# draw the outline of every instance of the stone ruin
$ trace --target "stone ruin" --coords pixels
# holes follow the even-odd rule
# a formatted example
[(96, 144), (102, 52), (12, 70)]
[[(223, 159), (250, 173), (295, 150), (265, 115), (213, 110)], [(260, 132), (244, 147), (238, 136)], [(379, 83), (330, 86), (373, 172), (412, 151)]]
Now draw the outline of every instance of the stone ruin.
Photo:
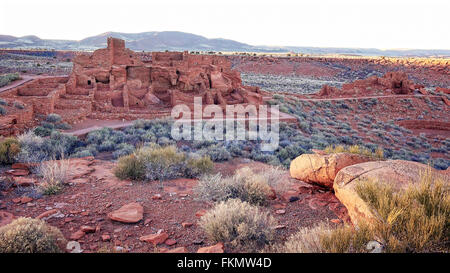
[(415, 89), (423, 90), (423, 86), (416, 85), (410, 80), (408, 78), (407, 74), (403, 72), (388, 72), (381, 78), (376, 76), (370, 77), (366, 79), (360, 80), (350, 83), (343, 84), (341, 90), (335, 87), (324, 85), (318, 94), (321, 97), (325, 96), (342, 95), (353, 95), (357, 90), (362, 90), (362, 93), (370, 93), (368, 90), (375, 88), (378, 88), (392, 94), (411, 94)]
[(67, 77), (48, 77), (36, 79), (2, 93), (0, 96), (11, 104), (18, 101), (24, 104), (25, 108), (0, 118), (0, 135), (13, 135), (36, 123), (36, 118), (52, 113), (58, 113), (67, 123), (75, 123), (88, 117), (98, 119), (121, 119), (132, 120), (140, 118), (151, 119), (170, 115), (172, 106), (183, 104), (193, 108), (194, 97), (201, 97), (203, 106), (215, 104), (225, 109), (225, 105), (236, 104), (246, 105), (251, 104), (258, 105), (263, 103), (263, 97), (259, 87), (243, 86), (239, 72), (231, 69), (231, 63), (226, 57), (209, 55), (191, 55), (186, 52), (152, 52), (151, 58), (142, 58), (138, 53), (126, 48), (123, 40), (108, 37), (107, 48), (97, 50), (92, 53), (78, 53), (74, 59), (72, 73)]

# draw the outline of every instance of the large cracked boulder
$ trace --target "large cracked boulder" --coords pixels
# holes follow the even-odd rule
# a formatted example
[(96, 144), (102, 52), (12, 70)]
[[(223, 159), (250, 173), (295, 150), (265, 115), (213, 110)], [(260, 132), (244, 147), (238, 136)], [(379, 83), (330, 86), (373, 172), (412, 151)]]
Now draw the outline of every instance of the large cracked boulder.
[(332, 188), (335, 177), (338, 172), (345, 167), (360, 163), (374, 160), (373, 158), (357, 154), (345, 153), (336, 153), (334, 154), (303, 154), (292, 161), (290, 167), (290, 173), (291, 177), (295, 178), (308, 183), (318, 184), (328, 188)]
[(389, 183), (395, 190), (400, 191), (404, 190), (411, 185), (418, 184), (421, 180), (421, 175), (427, 171), (431, 172), (430, 174), (437, 177), (442, 178), (444, 182), (450, 185), (450, 176), (436, 170), (426, 165), (416, 162), (401, 160), (390, 160), (386, 161), (380, 161), (368, 162), (349, 166), (340, 170), (335, 179), (333, 188), (336, 196), (347, 209), (350, 217), (353, 224), (357, 225), (361, 221), (365, 221), (369, 222), (373, 221), (374, 217), (368, 204), (360, 198), (356, 191), (356, 185), (359, 183)]

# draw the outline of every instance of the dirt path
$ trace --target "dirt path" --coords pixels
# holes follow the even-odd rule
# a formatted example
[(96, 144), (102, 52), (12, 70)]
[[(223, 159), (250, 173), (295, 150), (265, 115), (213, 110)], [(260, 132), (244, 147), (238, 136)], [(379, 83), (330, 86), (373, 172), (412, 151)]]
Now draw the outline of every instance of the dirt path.
[(72, 126), (72, 129), (64, 131), (66, 133), (76, 136), (80, 136), (85, 135), (92, 131), (98, 130), (104, 127), (115, 129), (123, 128), (132, 125), (134, 121), (114, 120), (101, 120), (87, 119), (79, 123), (78, 123)]

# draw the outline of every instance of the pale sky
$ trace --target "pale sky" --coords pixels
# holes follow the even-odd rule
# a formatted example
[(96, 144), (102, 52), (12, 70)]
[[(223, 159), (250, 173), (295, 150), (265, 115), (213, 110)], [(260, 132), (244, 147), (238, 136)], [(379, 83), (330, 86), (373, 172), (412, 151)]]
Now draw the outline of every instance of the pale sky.
[(66, 39), (77, 40), (110, 31), (135, 33), (149, 31), (182, 31), (196, 34), (211, 38), (224, 38), (255, 45), (269, 45), (335, 47), (392, 48), (445, 49), (450, 49), (450, 0), (411, 0), (407, 1), (393, 0), (322, 0), (291, 1), (285, 0), (261, 1), (229, 0), (224, 1), (208, 0), (167, 0), (163, 1), (111, 0), (0, 0), (0, 34), (17, 36), (36, 35), (45, 39)]

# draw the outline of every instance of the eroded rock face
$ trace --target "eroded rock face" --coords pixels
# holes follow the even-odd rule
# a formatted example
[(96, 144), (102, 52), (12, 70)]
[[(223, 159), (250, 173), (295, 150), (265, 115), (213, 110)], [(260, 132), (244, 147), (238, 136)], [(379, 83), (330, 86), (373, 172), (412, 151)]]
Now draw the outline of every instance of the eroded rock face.
[(345, 167), (338, 172), (334, 181), (334, 190), (336, 196), (347, 209), (352, 222), (357, 225), (361, 221), (373, 221), (374, 217), (370, 210), (368, 204), (363, 201), (356, 192), (356, 185), (361, 182), (372, 183), (390, 183), (396, 190), (400, 191), (405, 189), (409, 186), (419, 183), (421, 178), (421, 174), (429, 170), (431, 174), (441, 178), (450, 186), (450, 176), (431, 168), (426, 165), (416, 162), (400, 160), (388, 160), (386, 161), (378, 161), (362, 163)]
[(108, 217), (112, 220), (125, 223), (134, 223), (138, 222), (143, 219), (143, 208), (140, 204), (135, 202), (136, 203), (130, 203), (126, 205), (123, 206), (117, 210), (114, 211), (108, 214)]
[(337, 153), (335, 154), (303, 154), (292, 161), (290, 167), (290, 173), (291, 177), (295, 178), (308, 183), (314, 183), (331, 189), (337, 173), (345, 167), (359, 163), (370, 161), (374, 160), (369, 157), (356, 154), (344, 153)]

